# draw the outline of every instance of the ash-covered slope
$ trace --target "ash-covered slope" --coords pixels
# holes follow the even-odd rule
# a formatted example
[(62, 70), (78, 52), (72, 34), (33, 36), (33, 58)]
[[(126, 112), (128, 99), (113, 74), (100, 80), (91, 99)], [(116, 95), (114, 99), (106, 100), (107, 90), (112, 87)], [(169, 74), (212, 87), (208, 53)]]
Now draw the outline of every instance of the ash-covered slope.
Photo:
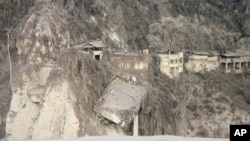
[(74, 138), (85, 135), (102, 135), (123, 134), (119, 127), (107, 126), (102, 125), (95, 117), (93, 110), (95, 104), (98, 100), (101, 94), (112, 79), (112, 75), (108, 67), (91, 59), (88, 55), (68, 48), (69, 39), (72, 39), (71, 34), (78, 35), (72, 30), (68, 30), (69, 24), (67, 20), (68, 14), (51, 3), (41, 2), (36, 5), (24, 24), (20, 24), (21, 30), (17, 31), (19, 37), (17, 41), (18, 52), (20, 57), (18, 66), (13, 71), (13, 79), (11, 84), (12, 96), (11, 104), (7, 119), (6, 128), (6, 136), (8, 140), (48, 139), (69, 138)]
[[(234, 0), (229, 0), (225, 2), (212, 0), (200, 0), (196, 1), (178, 0), (159, 0), (155, 1), (147, 0), (127, 0), (125, 1), (121, 0), (111, 1), (113, 0), (104, 1), (98, 0), (74, 1), (68, 0), (63, 2), (59, 0), (57, 2), (62, 8), (68, 9), (69, 13), (81, 21), (87, 21), (97, 25), (96, 31), (101, 31), (103, 39), (115, 47), (127, 48), (149, 48), (156, 49), (164, 47), (168, 47), (182, 49), (209, 50), (216, 50), (221, 51), (232, 50), (236, 48), (245, 47), (249, 48), (248, 44), (249, 40), (249, 7), (250, 3), (245, 0), (236, 1)], [(96, 33), (93, 29), (91, 34)]]
[[(1, 6), (7, 5), (0, 14), (1, 19), (0, 23), (2, 28), (0, 33), (2, 61), (1, 67), (2, 71), (2, 86), (1, 92), (5, 93), (0, 104), (4, 109), (1, 113), (3, 121), (1, 125), (5, 125), (5, 114), (8, 108), (10, 96), (8, 89), (8, 62), (6, 54), (7, 39), (6, 32), (10, 28), (10, 43), (13, 62), (13, 76), (11, 88), (13, 95), (7, 122), (7, 138), (12, 139), (20, 139), (63, 138), (81, 136), (88, 134), (93, 135), (124, 134), (122, 130), (115, 126), (105, 126), (99, 123), (95, 118), (92, 110), (95, 103), (110, 81), (112, 76), (106, 67), (73, 50), (67, 50), (68, 46), (94, 39), (101, 39), (114, 49), (130, 49), (149, 48), (153, 50), (170, 47), (174, 49), (217, 50), (222, 52), (242, 47), (249, 48), (249, 2), (245, 0), (229, 0), (225, 1), (205, 0), (190, 1), (186, 0), (105, 0), (52, 0), (47, 1), (43, 0), (31, 1), (26, 0), (10, 1), (6, 0)], [(219, 74), (215, 75), (182, 75), (178, 80), (171, 80), (156, 70), (151, 74), (154, 81), (150, 82), (152, 86), (140, 112), (140, 135), (174, 134), (192, 136), (219, 137), (228, 137), (228, 128), (230, 123), (249, 124), (249, 108), (248, 91), (250, 78), (248, 75), (236, 76)], [(30, 13), (24, 16), (30, 8)]]

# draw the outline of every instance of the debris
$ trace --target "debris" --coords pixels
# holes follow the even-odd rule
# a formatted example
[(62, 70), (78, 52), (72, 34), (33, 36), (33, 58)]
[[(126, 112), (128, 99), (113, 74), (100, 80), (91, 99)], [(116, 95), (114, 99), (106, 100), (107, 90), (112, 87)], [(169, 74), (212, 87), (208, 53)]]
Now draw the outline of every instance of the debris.
[[(146, 88), (145, 86), (135, 85), (127, 82), (120, 79), (116, 79), (108, 86), (103, 95), (97, 104), (94, 109), (96, 113), (113, 122), (122, 126), (122, 127), (131, 123), (136, 112), (137, 114), (141, 106), (141, 103), (145, 96), (146, 92)], [(136, 78), (132, 76), (131, 78), (135, 79), (134, 84), (136, 82)]]

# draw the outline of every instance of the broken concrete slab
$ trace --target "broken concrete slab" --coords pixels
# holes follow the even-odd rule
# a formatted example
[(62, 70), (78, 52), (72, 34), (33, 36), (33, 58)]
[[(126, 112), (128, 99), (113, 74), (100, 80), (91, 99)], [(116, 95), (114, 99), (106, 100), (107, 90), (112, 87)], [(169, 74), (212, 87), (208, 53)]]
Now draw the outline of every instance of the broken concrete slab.
[(141, 85), (135, 85), (120, 79), (116, 79), (109, 85), (102, 96), (97, 104), (94, 109), (97, 114), (113, 122), (122, 126), (122, 127), (128, 124), (133, 120), (135, 115), (137, 114), (139, 110), (141, 105), (141, 101), (144, 99), (146, 92), (146, 87)]
[(28, 94), (31, 95), (43, 95), (45, 91), (45, 86), (39, 86), (41, 87), (37, 87), (30, 90), (28, 90)]

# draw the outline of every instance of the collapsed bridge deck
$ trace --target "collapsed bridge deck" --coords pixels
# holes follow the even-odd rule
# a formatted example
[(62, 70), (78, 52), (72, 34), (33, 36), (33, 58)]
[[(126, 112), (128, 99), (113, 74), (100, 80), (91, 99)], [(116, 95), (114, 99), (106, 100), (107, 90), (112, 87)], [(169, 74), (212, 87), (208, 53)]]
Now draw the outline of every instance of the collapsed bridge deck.
[(146, 87), (141, 85), (135, 85), (120, 79), (116, 79), (108, 86), (103, 95), (97, 104), (94, 109), (97, 113), (98, 114), (111, 121), (122, 126), (126, 125), (124, 124), (129, 124), (134, 118), (134, 117), (138, 112), (140, 108), (141, 104), (141, 102), (144, 98), (146, 93)]

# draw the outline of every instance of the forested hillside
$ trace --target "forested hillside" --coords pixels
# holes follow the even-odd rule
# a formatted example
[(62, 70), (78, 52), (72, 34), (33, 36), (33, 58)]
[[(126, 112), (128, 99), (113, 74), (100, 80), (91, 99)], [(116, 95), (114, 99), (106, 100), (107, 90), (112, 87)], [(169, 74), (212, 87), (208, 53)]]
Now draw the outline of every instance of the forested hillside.
[[(223, 53), (237, 49), (250, 49), (250, 1), (246, 0), (0, 0), (0, 101), (0, 139), (6, 135), (5, 127), (7, 114), (9, 110), (12, 95), (10, 78), (9, 53), (12, 65), (12, 74), (18, 75), (18, 67), (27, 60), (32, 51), (36, 49), (34, 44), (30, 45), (27, 39), (32, 42), (36, 40), (47, 48), (52, 47), (56, 51), (52, 54), (47, 55), (56, 59), (60, 53), (59, 49), (67, 47), (63, 43), (67, 42), (70, 46), (80, 43), (98, 39), (103, 41), (114, 50), (135, 49), (148, 49), (152, 53), (163, 48), (182, 49), (188, 49), (202, 51), (218, 51)], [(141, 135), (150, 135), (169, 134), (193, 136), (214, 137), (228, 137), (228, 125), (232, 123), (238, 124), (249, 123), (249, 110), (250, 105), (249, 94), (250, 78), (249, 74), (236, 75), (232, 74), (223, 74), (216, 72), (205, 74), (199, 74), (185, 73), (176, 79), (170, 79), (157, 70), (153, 63), (152, 82), (149, 82), (152, 86), (140, 112), (143, 123), (139, 126)], [(100, 71), (98, 65), (94, 64), (89, 66), (94, 68), (95, 71)], [(39, 30), (37, 27), (42, 27), (39, 31), (39, 36), (34, 32)], [(100, 78), (106, 78), (105, 72)], [(88, 85), (94, 83), (89, 80)], [(154, 61), (158, 62), (156, 57)]]

